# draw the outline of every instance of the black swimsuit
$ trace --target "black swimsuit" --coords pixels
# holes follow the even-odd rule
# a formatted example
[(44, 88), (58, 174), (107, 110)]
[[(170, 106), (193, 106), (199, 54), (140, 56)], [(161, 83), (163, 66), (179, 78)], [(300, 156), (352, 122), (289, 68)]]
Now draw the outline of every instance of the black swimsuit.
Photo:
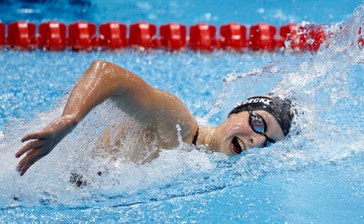
[(198, 128), (195, 135), (194, 136), (192, 143), (194, 145), (198, 144), (197, 143), (198, 136), (199, 132), (199, 128)]

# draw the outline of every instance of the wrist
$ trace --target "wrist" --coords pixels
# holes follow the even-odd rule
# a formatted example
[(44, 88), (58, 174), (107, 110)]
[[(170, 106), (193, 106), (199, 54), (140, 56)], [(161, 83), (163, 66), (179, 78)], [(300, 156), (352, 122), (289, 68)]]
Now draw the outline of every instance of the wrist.
[(64, 115), (63, 114), (62, 119), (66, 124), (68, 130), (69, 128), (69, 132), (70, 132), (78, 125), (79, 121), (75, 116), (69, 115)]

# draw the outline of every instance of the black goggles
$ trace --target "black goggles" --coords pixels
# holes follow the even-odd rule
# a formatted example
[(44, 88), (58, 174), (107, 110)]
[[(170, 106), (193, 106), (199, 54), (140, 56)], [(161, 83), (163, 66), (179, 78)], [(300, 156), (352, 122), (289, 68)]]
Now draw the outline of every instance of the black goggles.
[(261, 116), (257, 114), (252, 111), (249, 111), (249, 123), (253, 131), (264, 136), (265, 136), (266, 140), (263, 146), (264, 147), (270, 146), (269, 145), (268, 143), (272, 144), (276, 141), (270, 138), (265, 134), (266, 130), (266, 125), (264, 120)]

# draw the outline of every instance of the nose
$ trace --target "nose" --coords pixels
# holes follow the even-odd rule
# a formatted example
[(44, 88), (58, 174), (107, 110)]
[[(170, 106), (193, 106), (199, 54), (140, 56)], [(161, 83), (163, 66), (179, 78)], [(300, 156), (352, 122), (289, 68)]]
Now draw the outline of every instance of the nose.
[(262, 148), (265, 144), (265, 143), (267, 140), (265, 136), (257, 133), (254, 133), (252, 136), (251, 134), (250, 141), (253, 147), (257, 147)]

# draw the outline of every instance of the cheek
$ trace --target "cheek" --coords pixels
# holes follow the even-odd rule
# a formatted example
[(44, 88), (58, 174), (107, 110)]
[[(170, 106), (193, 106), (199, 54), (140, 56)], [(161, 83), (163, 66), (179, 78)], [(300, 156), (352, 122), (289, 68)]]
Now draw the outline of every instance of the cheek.
[(271, 131), (266, 133), (268, 136), (272, 136), (270, 137), (278, 141), (282, 139), (284, 137), (284, 133), (283, 132), (280, 128), (276, 128)]
[(215, 148), (209, 148), (214, 151), (220, 152), (228, 156), (234, 155), (229, 148), (229, 147), (231, 143), (231, 139), (225, 134), (226, 135), (221, 135), (218, 137), (214, 138), (213, 143), (213, 147)]
[(232, 156), (233, 154), (228, 147), (230, 146), (226, 145), (221, 145), (221, 147), (219, 151), (224, 154), (228, 156)]
[(249, 128), (249, 124), (248, 124), (240, 119), (236, 119), (231, 121), (226, 124), (224, 133), (227, 135), (235, 135), (237, 133), (246, 132)]

